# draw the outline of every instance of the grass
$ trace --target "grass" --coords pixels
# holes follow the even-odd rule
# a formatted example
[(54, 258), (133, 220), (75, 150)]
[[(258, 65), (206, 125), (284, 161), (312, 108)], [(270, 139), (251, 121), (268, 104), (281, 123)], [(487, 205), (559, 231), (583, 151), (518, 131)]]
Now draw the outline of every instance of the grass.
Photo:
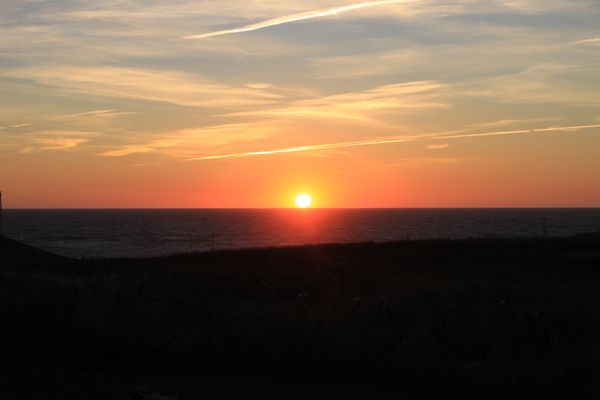
[(596, 399), (600, 394), (600, 241), (595, 239), (422, 241), (308, 246), (193, 254), (145, 259), (72, 260), (40, 257), (21, 263), (18, 256), (0, 267), (0, 362), (58, 362), (82, 365), (115, 365), (171, 370), (188, 369), (233, 372), (259, 371), (265, 374), (343, 379), (398, 387), (400, 391), (430, 394), (470, 394), (517, 398), (567, 397)]

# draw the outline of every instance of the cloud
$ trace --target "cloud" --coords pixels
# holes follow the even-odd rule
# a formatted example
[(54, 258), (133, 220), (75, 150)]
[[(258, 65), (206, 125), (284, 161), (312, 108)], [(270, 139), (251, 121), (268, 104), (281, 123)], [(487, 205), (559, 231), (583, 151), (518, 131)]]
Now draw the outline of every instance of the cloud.
[[(246, 150), (284, 149), (311, 143), (335, 143), (370, 137), (389, 137), (397, 133), (436, 132), (465, 128), (459, 134), (518, 129), (564, 123), (543, 121), (535, 116), (562, 115), (567, 120), (590, 121), (599, 114), (591, 107), (600, 104), (596, 53), (590, 50), (599, 38), (594, 24), (598, 11), (589, 9), (589, 2), (522, 0), (480, 2), (468, 0), (431, 0), (375, 7), (369, 0), (193, 1), (188, 0), (156, 1), (114, 0), (99, 3), (87, 0), (36, 3), (36, 8), (9, 1), (0, 17), (0, 97), (2, 126), (22, 121), (35, 123), (35, 130), (72, 129), (106, 131), (101, 140), (92, 139), (78, 150), (110, 157), (152, 153), (180, 158), (236, 153)], [(255, 34), (215, 37), (210, 40), (172, 41), (168, 38), (242, 27), (267, 28), (272, 23), (291, 23), (299, 16), (305, 19), (293, 26), (307, 35), (281, 36)], [(33, 129), (0, 130), (12, 149), (45, 145), (20, 136)], [(340, 23), (330, 30), (331, 17), (313, 21), (317, 13), (337, 10), (345, 13)], [(223, 127), (183, 133), (181, 127), (219, 124)], [(423, 152), (427, 144), (452, 143), (448, 138), (418, 143)], [(320, 35), (310, 21), (328, 26), (326, 35)], [(139, 116), (126, 117), (115, 109), (141, 111)], [(306, 88), (304, 93), (283, 90), (281, 85)], [(367, 4), (371, 6), (352, 12), (341, 8)], [(352, 16), (371, 18), (348, 24)], [(257, 132), (269, 140), (252, 138)], [(325, 150), (304, 155), (324, 154)], [(576, 40), (581, 46), (568, 45)]]
[[(452, 139), (473, 138), (492, 136), (498, 136), (524, 134), (555, 132), (574, 132), (587, 129), (600, 128), (600, 124), (595, 125), (580, 125), (574, 126), (538, 128), (525, 130), (519, 130), (452, 135), (436, 134), (429, 134), (418, 136), (390, 136), (363, 140), (311, 145), (307, 145), (276, 149), (259, 151), (251, 151), (208, 156), (194, 157), (186, 161), (224, 159), (279, 154), (344, 148), (410, 142), (422, 140), (437, 140), (441, 139), (448, 140)], [(447, 147), (448, 144), (437, 145), (433, 144), (432, 146), (444, 146), (439, 148)]]
[(593, 44), (600, 43), (600, 37), (596, 37), (594, 38), (590, 38), (576, 41), (571, 43), (572, 44)]
[(546, 117), (542, 118), (517, 119), (507, 119), (495, 121), (480, 123), (471, 124), (468, 126), (472, 129), (488, 128), (493, 127), (512, 125), (518, 124), (529, 123), (544, 122), (557, 121), (564, 120), (564, 118), (558, 117)]
[[(180, 130), (162, 135), (159, 139), (139, 142), (101, 152), (99, 156), (110, 157), (118, 157), (141, 153), (160, 152), (172, 155), (184, 152), (190, 153), (208, 150), (212, 147), (236, 144), (272, 137), (275, 141), (292, 137), (294, 132), (301, 131), (310, 136), (309, 125), (317, 123), (322, 129), (327, 123), (329, 135), (342, 134), (348, 135), (348, 129), (355, 132), (376, 129), (382, 131), (399, 128), (397, 123), (390, 123), (385, 120), (399, 115), (408, 114), (413, 115), (423, 110), (449, 107), (449, 105), (430, 100), (443, 85), (432, 81), (416, 81), (381, 86), (358, 92), (348, 92), (285, 103), (273, 108), (227, 113), (220, 116), (230, 119), (251, 118), (251, 121)], [(386, 137), (381, 140), (406, 141), (405, 135), (400, 137)], [(345, 142), (343, 147), (362, 146), (362, 142)], [(297, 152), (294, 146), (281, 152)], [(256, 87), (271, 87), (265, 84), (251, 84)], [(321, 150), (326, 149), (327, 145), (321, 146)]]
[(594, 106), (600, 104), (600, 97), (596, 78), (597, 72), (595, 66), (583, 64), (578, 68), (572, 64), (566, 63), (551, 63), (534, 65), (518, 72), (472, 80), (454, 85), (453, 91), (448, 95), (461, 96), (485, 97), (508, 104), (560, 104), (570, 106)]
[[(138, 114), (134, 112), (119, 112), (113, 109), (107, 109), (103, 110), (96, 110), (78, 113), (63, 115), (40, 120), (36, 124), (26, 123), (16, 124), (5, 126), (0, 126), (0, 131), (5, 130), (27, 127), (37, 125), (37, 126), (44, 125), (47, 127), (48, 123), (52, 123), (54, 121), (68, 121), (80, 118), (110, 118), (125, 115)], [(98, 134), (97, 132), (84, 131), (80, 130), (44, 130), (46, 131), (29, 132), (28, 134), (29, 138), (33, 135), (49, 135), (54, 136), (58, 135), (81, 136), (85, 137), (90, 136), (94, 136)]]
[[(328, 55), (311, 59), (309, 65), (315, 79), (366, 79), (374, 76), (391, 75), (398, 72), (399, 68), (405, 68), (422, 63), (431, 56), (426, 48), (410, 46), (410, 42), (405, 38), (389, 40), (353, 40), (355, 49), (365, 49), (356, 53), (341, 55)], [(374, 51), (371, 49), (382, 47), (380, 46), (391, 47), (382, 51)]]
[(258, 23), (252, 24), (237, 28), (218, 31), (202, 34), (187, 36), (180, 38), (185, 40), (194, 39), (202, 39), (231, 34), (248, 32), (288, 23), (311, 19), (336, 15), (347, 12), (371, 7), (409, 2), (411, 0), (383, 0), (377, 1), (365, 2), (321, 10), (317, 10), (294, 14), (266, 20)]
[(54, 120), (61, 120), (74, 119), (82, 117), (110, 118), (119, 116), (128, 115), (133, 115), (138, 113), (132, 112), (119, 112), (113, 109), (106, 109), (104, 110), (96, 110), (77, 113), (64, 115), (56, 117)]
[(433, 136), (432, 139), (448, 139), (471, 138), (491, 136), (517, 135), (522, 134), (542, 133), (549, 132), (573, 132), (588, 129), (600, 128), (600, 124), (596, 124), (592, 125), (561, 126), (557, 126), (542, 128), (527, 129), (480, 133), (468, 133), (452, 135)]
[(138, 146), (128, 146), (123, 148), (112, 150), (106, 151), (97, 155), (104, 157), (121, 157), (136, 154), (153, 152), (157, 149), (151, 145), (148, 146), (140, 145)]
[(23, 123), (19, 124), (15, 124), (6, 126), (2, 126), (1, 125), (0, 130), (4, 130), (16, 128), (27, 127), (32, 125), (33, 124), (26, 123)]
[(444, 144), (431, 144), (427, 145), (427, 149), (432, 150), (436, 150), (448, 148), (451, 145), (447, 143), (442, 143)]
[[(312, 107), (336, 106), (346, 110), (365, 109), (414, 108), (428, 107), (432, 105), (436, 108), (443, 107), (447, 105), (437, 103), (433, 104), (429, 101), (422, 101), (423, 97), (417, 97), (425, 94), (425, 97), (429, 98), (429, 94), (445, 86), (437, 81), (413, 81), (379, 86), (368, 90), (356, 92), (348, 92), (337, 94), (315, 99), (297, 101), (294, 105)], [(417, 98), (416, 102), (410, 100)]]
[(200, 148), (208, 148), (228, 145), (234, 143), (254, 141), (268, 137), (273, 133), (274, 127), (269, 125), (246, 123), (239, 123), (235, 124), (226, 124), (178, 130), (172, 133), (162, 134), (156, 139), (140, 143), (136, 143), (99, 153), (98, 156), (107, 157), (121, 157), (135, 154), (157, 152), (175, 156), (187, 156)]
[(34, 131), (33, 135), (40, 136), (57, 137), (55, 136), (72, 137), (83, 137), (87, 138), (99, 136), (102, 134), (100, 132), (92, 131), (67, 130), (47, 130), (49, 131), (35, 132)]
[(21, 139), (21, 143), (26, 146), (18, 152), (22, 154), (30, 154), (38, 152), (47, 151), (67, 150), (72, 149), (90, 141), (94, 137), (101, 135), (99, 132), (85, 131), (53, 130), (28, 133)]
[(122, 68), (103, 66), (89, 67), (65, 66), (66, 67), (26, 68), (0, 73), (2, 75), (13, 78), (32, 80), (40, 84), (57, 87), (90, 95), (131, 98), (135, 99), (170, 103), (186, 106), (230, 109), (235, 108), (271, 104), (284, 96), (269, 88), (261, 88), (221, 84), (197, 75), (174, 71), (166, 71), (146, 69)]
[(292, 153), (310, 151), (344, 148), (354, 147), (358, 147), (381, 144), (385, 144), (406, 142), (415, 140), (414, 138), (410, 138), (399, 136), (392, 136), (375, 139), (343, 142), (323, 144), (300, 146), (291, 147), (271, 150), (234, 153), (220, 155), (197, 157), (189, 159), (188, 161), (199, 160), (208, 160), (230, 158), (238, 158), (252, 156), (268, 155), (286, 153)]
[(344, 121), (344, 120), (370, 122), (368, 123), (380, 122), (385, 115), (392, 113), (397, 114), (402, 112), (409, 113), (414, 113), (421, 110), (448, 108), (449, 104), (434, 99), (440, 90), (444, 88), (443, 84), (433, 81), (415, 81), (379, 86), (363, 91), (348, 92), (308, 99), (295, 101), (273, 108), (262, 109), (254, 111), (230, 113), (228, 116), (307, 118), (316, 118), (321, 120)]
[(79, 138), (42, 138), (34, 140), (35, 146), (25, 148), (20, 151), (21, 154), (29, 154), (40, 151), (60, 150), (64, 150), (71, 149), (89, 141), (89, 139)]

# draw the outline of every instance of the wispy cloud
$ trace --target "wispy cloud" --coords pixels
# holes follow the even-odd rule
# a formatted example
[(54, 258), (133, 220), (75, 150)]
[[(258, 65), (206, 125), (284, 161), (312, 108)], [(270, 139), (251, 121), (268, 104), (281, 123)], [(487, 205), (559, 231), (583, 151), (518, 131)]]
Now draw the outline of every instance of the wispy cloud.
[(44, 151), (50, 151), (67, 150), (75, 148), (90, 141), (94, 137), (101, 135), (101, 132), (87, 131), (61, 130), (51, 130), (47, 131), (32, 132), (27, 134), (21, 138), (21, 146), (26, 146), (17, 151), (22, 154), (31, 154)]
[(303, 118), (337, 121), (362, 121), (371, 123), (381, 121), (381, 117), (387, 113), (397, 114), (403, 112), (415, 113), (420, 110), (448, 108), (449, 104), (439, 101), (438, 92), (445, 87), (442, 83), (432, 81), (415, 81), (379, 86), (361, 91), (348, 92), (302, 100), (295, 101), (273, 108), (231, 113), (227, 116)]
[(28, 68), (9, 71), (0, 74), (8, 77), (31, 80), (41, 84), (84, 93), (89, 95), (117, 97), (171, 103), (179, 105), (198, 107), (229, 108), (245, 107), (270, 104), (282, 98), (283, 94), (278, 94), (274, 88), (259, 88), (242, 85), (229, 85), (216, 82), (201, 76), (182, 72), (147, 69), (121, 68), (104, 66), (90, 67), (65, 66), (64, 67)]
[(579, 40), (571, 43), (572, 44), (585, 44), (596, 43), (600, 43), (600, 37), (594, 37), (596, 38), (591, 38)]
[(20, 151), (21, 154), (29, 154), (40, 151), (59, 150), (64, 150), (73, 148), (78, 146), (88, 141), (88, 139), (80, 138), (41, 138), (35, 140), (36, 145), (34, 146), (25, 148)]
[(191, 154), (201, 148), (213, 148), (217, 146), (222, 146), (234, 143), (246, 143), (268, 137), (272, 132), (274, 128), (270, 125), (266, 125), (249, 123), (238, 123), (186, 129), (179, 130), (175, 132), (165, 134), (153, 140), (139, 143), (135, 143), (104, 151), (97, 155), (104, 157), (121, 157), (136, 154), (156, 152), (177, 156), (185, 156)]
[(439, 150), (447, 148), (451, 145), (447, 143), (442, 143), (444, 144), (431, 144), (427, 145), (427, 149), (432, 150)]
[[(367, 78), (380, 75), (392, 74), (398, 71), (400, 66), (405, 67), (421, 63), (428, 54), (426, 49), (406, 46), (406, 40), (394, 39), (394, 47), (391, 49), (375, 51), (369, 49), (376, 48), (382, 44), (372, 40), (354, 41), (357, 48), (365, 48), (365, 50), (348, 55), (328, 55), (315, 58), (309, 61), (309, 67), (314, 71), (313, 75), (316, 80), (331, 79)], [(391, 45), (388, 41), (385, 45), (389, 46)]]
[(103, 110), (95, 110), (77, 113), (58, 116), (53, 120), (66, 120), (79, 118), (84, 117), (110, 118), (119, 116), (128, 115), (133, 115), (138, 113), (132, 112), (120, 112), (114, 109), (107, 109)]
[(600, 124), (595, 124), (593, 125), (558, 126), (549, 127), (543, 128), (539, 128), (503, 131), (478, 133), (468, 133), (452, 135), (442, 135), (433, 137), (430, 139), (448, 139), (471, 138), (491, 136), (497, 136), (514, 135), (527, 134), (551, 132), (573, 132), (588, 129), (600, 128)]
[(208, 160), (230, 158), (238, 158), (252, 156), (268, 155), (286, 153), (293, 153), (309, 151), (324, 150), (333, 149), (365, 146), (383, 144), (398, 143), (412, 141), (417, 139), (398, 136), (391, 136), (382, 138), (366, 140), (322, 144), (291, 147), (271, 150), (234, 153), (220, 155), (197, 157), (189, 159), (188, 161), (199, 160)]
[(9, 129), (18, 128), (31, 126), (32, 124), (27, 123), (23, 123), (21, 124), (16, 124), (5, 126), (0, 126), (0, 130), (4, 130)]
[(35, 132), (31, 135), (39, 136), (58, 137), (56, 136), (65, 137), (80, 137), (87, 138), (99, 136), (102, 134), (100, 132), (92, 131), (65, 130), (47, 130), (49, 131)]
[(565, 120), (561, 117), (544, 117), (542, 118), (516, 119), (506, 119), (495, 121), (479, 123), (470, 124), (469, 127), (473, 129), (477, 129), (494, 127), (515, 125), (517, 124), (532, 123), (545, 122)]
[[(562, 126), (519, 130), (452, 135), (436, 134), (429, 134), (418, 136), (392, 136), (376, 138), (364, 140), (299, 146), (261, 151), (251, 151), (208, 156), (194, 157), (186, 161), (224, 159), (290, 153), (354, 147), (410, 142), (421, 140), (435, 140), (442, 139), (446, 140), (468, 138), (539, 133), (556, 132), (574, 132), (587, 129), (600, 128), (600, 124), (591, 125)], [(444, 148), (449, 146), (445, 143), (441, 145), (432, 144), (433, 148)]]
[[(595, 68), (587, 66), (578, 69), (569, 63), (548, 63), (535, 65), (514, 73), (489, 77), (478, 79), (455, 85), (454, 92), (448, 93), (457, 96), (467, 96), (492, 98), (497, 101), (509, 104), (560, 104), (570, 106), (579, 106), (583, 105), (587, 107), (600, 104), (595, 76), (597, 73)], [(581, 80), (589, 78), (584, 86), (574, 78), (575, 71), (582, 75), (577, 78)]]
[(576, 132), (585, 129), (589, 129), (600, 128), (600, 124), (595, 125), (583, 125), (561, 126), (552, 126), (545, 128), (521, 129), (517, 129), (509, 131), (490, 132), (468, 133), (453, 135), (440, 135), (431, 137), (431, 139), (458, 139), (478, 137), (492, 136), (520, 135), (534, 133), (557, 132)]
[(131, 155), (135, 154), (146, 153), (152, 152), (156, 150), (156, 147), (151, 144), (149, 145), (133, 145), (120, 148), (114, 150), (110, 150), (103, 152), (97, 155), (104, 157), (122, 157)]
[(336, 15), (347, 12), (371, 7), (387, 5), (398, 3), (406, 3), (410, 1), (419, 1), (417, 0), (382, 0), (378, 1), (365, 2), (321, 10), (317, 10), (293, 14), (267, 20), (233, 29), (224, 30), (207, 33), (182, 37), (181, 39), (202, 39), (231, 34), (254, 31), (274, 26), (311, 19)]

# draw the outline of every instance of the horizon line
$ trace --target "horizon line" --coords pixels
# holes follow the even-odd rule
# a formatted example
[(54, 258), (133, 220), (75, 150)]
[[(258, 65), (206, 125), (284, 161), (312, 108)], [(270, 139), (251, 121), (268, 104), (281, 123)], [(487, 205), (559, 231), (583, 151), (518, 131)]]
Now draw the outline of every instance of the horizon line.
[(212, 210), (217, 211), (221, 210), (225, 211), (230, 210), (297, 210), (300, 212), (310, 212), (310, 210), (427, 210), (472, 209), (487, 210), (510, 209), (600, 209), (600, 205), (596, 206), (474, 206), (470, 207), (466, 206), (451, 206), (445, 207), (441, 206), (425, 207), (414, 207), (410, 206), (402, 207), (311, 207), (307, 208), (291, 207), (53, 207), (49, 208), (45, 207), (4, 207), (2, 211), (13, 210), (33, 211), (36, 210), (40, 211), (49, 210), (79, 210), (84, 211), (88, 210), (92, 211), (97, 210), (115, 210), (117, 211), (136, 210)]

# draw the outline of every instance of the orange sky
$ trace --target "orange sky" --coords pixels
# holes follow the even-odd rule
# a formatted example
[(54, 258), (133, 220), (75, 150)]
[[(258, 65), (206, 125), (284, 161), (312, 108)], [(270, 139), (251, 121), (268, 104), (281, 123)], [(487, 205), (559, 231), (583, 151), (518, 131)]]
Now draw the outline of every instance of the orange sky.
[(145, 5), (131, 0), (109, 3), (63, 0), (49, 4), (9, 4), (0, 17), (0, 185), (6, 207), (42, 208), (263, 207), (293, 207), (296, 193), (311, 193), (314, 207), (600, 207), (600, 32), (597, 26), (600, 10), (590, 1), (523, 2), (417, 1), (310, 1), (252, 2), (176, 0)]

